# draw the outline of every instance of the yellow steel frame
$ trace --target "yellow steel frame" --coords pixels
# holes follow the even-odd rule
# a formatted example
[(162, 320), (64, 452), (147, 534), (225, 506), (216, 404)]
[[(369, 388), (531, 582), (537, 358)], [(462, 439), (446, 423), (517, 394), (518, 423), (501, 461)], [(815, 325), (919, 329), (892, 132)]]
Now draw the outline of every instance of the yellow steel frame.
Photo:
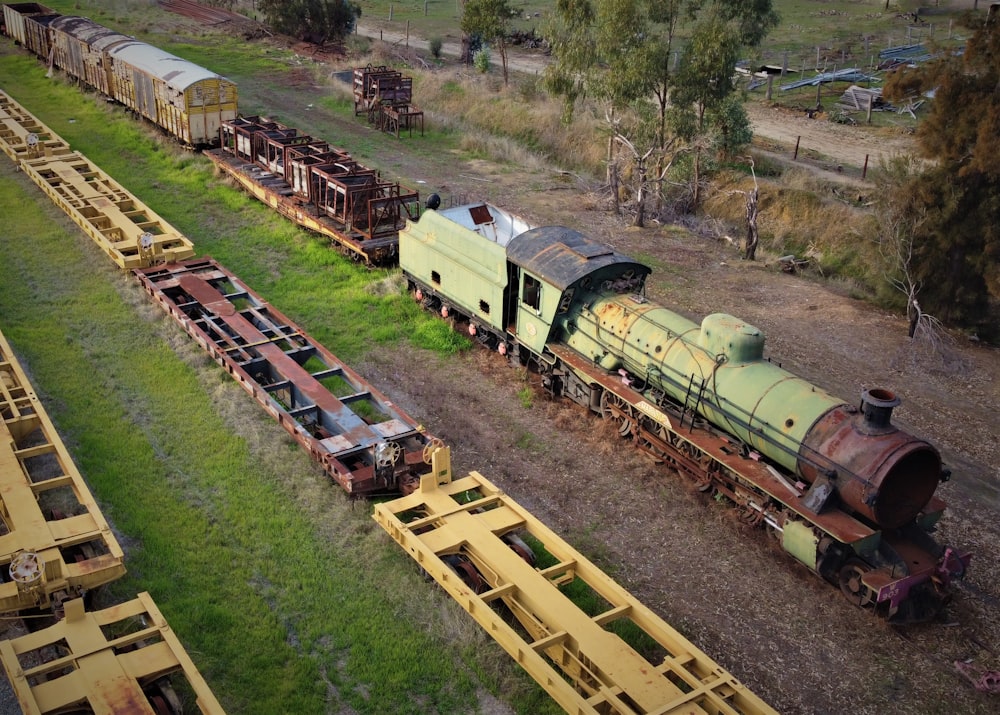
[[(195, 252), (191, 241), (79, 152), (71, 152), (65, 142), (7, 95), (3, 95), (3, 121), (0, 125), (0, 143), (5, 151), (35, 183), (87, 233), (122, 269), (129, 270), (192, 257)], [(44, 129), (46, 151), (27, 151), (29, 134), (40, 135), (34, 128)]]
[[(568, 713), (633, 714), (777, 714), (765, 702), (742, 686), (734, 677), (476, 471), (452, 482), (449, 451), (444, 447), (433, 452), (433, 471), (422, 479), (418, 492), (377, 506), (373, 517)], [(541, 543), (556, 563), (543, 568), (532, 567), (500, 537), (514, 533), (526, 533)], [(574, 604), (561, 587), (580, 580), (607, 605), (599, 614), (587, 614)], [(468, 560), (487, 583), (485, 592), (476, 593), (442, 558), (454, 554)], [(647, 659), (614, 630), (628, 620), (648, 637), (633, 641), (657, 655)], [(516, 627), (490, 605), (500, 600), (517, 620)]]
[[(142, 592), (134, 600), (95, 612), (86, 612), (82, 599), (66, 602), (66, 618), (45, 629), (7, 641), (0, 641), (0, 658), (25, 715), (62, 712), (71, 707), (87, 704), (95, 715), (127, 713), (155, 715), (158, 711), (143, 692), (143, 687), (165, 676), (183, 674), (195, 695), (200, 712), (206, 715), (221, 715), (224, 711), (148, 593)], [(43, 649), (52, 650), (55, 645), (65, 650), (60, 657), (39, 665), (29, 655)]]
[[(122, 550), (25, 375), (4, 336), (0, 333), (0, 530), (0, 569), (9, 570), (12, 563), (22, 563), (21, 579), (4, 578), (0, 586), (0, 612), (12, 612), (35, 607), (44, 608), (121, 577), (125, 572)], [(38, 502), (45, 494), (59, 488), (63, 506), (68, 511), (63, 518), (47, 518)], [(86, 558), (67, 561), (63, 550), (72, 550)], [(64, 490), (70, 490), (77, 503), (67, 505), (69, 493)]]
[(40, 156), (56, 156), (70, 153), (70, 147), (64, 140), (29, 113), (6, 94), (0, 91), (0, 147), (10, 158), (16, 162), (23, 158), (36, 158)]

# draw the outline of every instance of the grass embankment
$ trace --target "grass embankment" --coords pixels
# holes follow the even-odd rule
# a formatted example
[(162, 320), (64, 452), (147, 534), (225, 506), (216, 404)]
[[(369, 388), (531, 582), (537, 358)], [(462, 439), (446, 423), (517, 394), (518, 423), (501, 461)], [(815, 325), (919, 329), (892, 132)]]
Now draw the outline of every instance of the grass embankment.
[[(4, 223), (0, 252), (0, 326), (25, 362), (60, 431), (127, 550), (128, 576), (112, 586), (109, 601), (149, 589), (229, 712), (252, 713), (355, 711), (373, 713), (465, 712), (474, 710), (480, 681), (525, 712), (551, 711), (551, 702), (448, 599), (422, 581), (408, 561), (369, 520), (367, 506), (354, 506), (224, 373), (199, 352), (57, 209), (4, 158), (0, 210)], [(168, 150), (137, 124), (57, 81), (45, 80), (34, 58), (13, 55), (0, 60), (0, 86), (194, 240), (201, 254), (211, 253), (341, 356), (350, 359), (416, 331), (434, 341), (453, 339), (441, 322), (424, 317), (405, 296), (378, 288), (394, 274), (361, 269), (217, 179), (204, 159)]]

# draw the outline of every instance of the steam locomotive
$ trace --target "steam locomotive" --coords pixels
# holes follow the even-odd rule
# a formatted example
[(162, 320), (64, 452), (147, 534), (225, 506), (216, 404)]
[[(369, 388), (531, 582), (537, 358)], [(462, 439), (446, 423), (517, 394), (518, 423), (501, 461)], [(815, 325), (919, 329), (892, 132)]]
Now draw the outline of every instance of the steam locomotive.
[(699, 325), (645, 298), (645, 282), (652, 269), (561, 225), (536, 227), (494, 206), (479, 203), (441, 210), (437, 196), (430, 196), (427, 210), (400, 233), (400, 264), (416, 300), (463, 325), (482, 344), (539, 373), (543, 387), (617, 423), (619, 435), (696, 482), (702, 491), (723, 495), (743, 511), (746, 521), (774, 529), (785, 551), (843, 591), (848, 600), (898, 622), (931, 619), (949, 600), (949, 582), (963, 575), (971, 556), (936, 543), (930, 535), (946, 506), (933, 493), (949, 475), (935, 446), (894, 426), (890, 416), (899, 399), (887, 389), (865, 390), (858, 406), (848, 404), (764, 358), (764, 333), (735, 316), (710, 314)]

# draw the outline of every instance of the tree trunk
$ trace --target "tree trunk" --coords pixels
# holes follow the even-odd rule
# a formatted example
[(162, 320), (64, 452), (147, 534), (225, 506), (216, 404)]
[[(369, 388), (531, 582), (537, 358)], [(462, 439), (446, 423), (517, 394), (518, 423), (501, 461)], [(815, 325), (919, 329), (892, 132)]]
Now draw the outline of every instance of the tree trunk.
[(647, 176), (646, 159), (637, 157), (636, 164), (636, 181), (637, 185), (636, 200), (636, 212), (633, 226), (638, 227), (644, 227), (646, 191)]
[(751, 261), (755, 260), (755, 254), (759, 240), (758, 228), (757, 224), (759, 192), (756, 186), (753, 191), (746, 194), (746, 208), (747, 234), (744, 249), (744, 258)]
[(692, 196), (689, 209), (690, 214), (697, 212), (700, 202), (700, 148), (696, 146), (694, 151), (693, 172), (693, 185)]
[(498, 49), (500, 54), (502, 67), (504, 86), (507, 87), (509, 83), (508, 70), (507, 50), (506, 45), (502, 37), (498, 41)]

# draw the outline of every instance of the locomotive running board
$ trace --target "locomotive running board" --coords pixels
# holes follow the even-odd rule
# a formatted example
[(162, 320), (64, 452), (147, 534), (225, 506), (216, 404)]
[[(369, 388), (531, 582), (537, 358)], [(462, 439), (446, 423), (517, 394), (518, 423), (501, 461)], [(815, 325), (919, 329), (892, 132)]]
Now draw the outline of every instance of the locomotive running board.
[[(433, 473), (423, 476), (417, 493), (375, 506), (374, 518), (396, 542), (464, 608), (568, 713), (760, 714), (776, 712), (700, 650), (479, 473), (451, 481), (450, 451), (443, 448), (433, 451)], [(603, 604), (601, 613), (584, 613), (561, 589), (572, 583)], [(530, 564), (518, 534), (525, 535), (539, 560), (537, 567)], [(517, 620), (517, 626), (490, 605), (500, 600)], [(656, 656), (644, 657), (629, 643), (644, 642), (643, 649)], [(480, 578), (478, 592), (469, 582)], [(628, 641), (618, 633), (634, 633)]]
[[(609, 375), (594, 368), (592, 364), (564, 346), (549, 344), (548, 348), (565, 364), (620, 398), (669, 431), (678, 439), (689, 443), (716, 462), (791, 511), (843, 543), (858, 544), (874, 537), (879, 533), (839, 509), (831, 509), (818, 515), (809, 509), (801, 498), (801, 494), (785, 477), (774, 471), (764, 462), (748, 458), (736, 453), (731, 442), (707, 430), (685, 427), (682, 432), (679, 428), (679, 418), (672, 417), (648, 401), (646, 397), (623, 383), (620, 377)], [(644, 439), (654, 440), (672, 450), (676, 448), (652, 433), (644, 435)]]

